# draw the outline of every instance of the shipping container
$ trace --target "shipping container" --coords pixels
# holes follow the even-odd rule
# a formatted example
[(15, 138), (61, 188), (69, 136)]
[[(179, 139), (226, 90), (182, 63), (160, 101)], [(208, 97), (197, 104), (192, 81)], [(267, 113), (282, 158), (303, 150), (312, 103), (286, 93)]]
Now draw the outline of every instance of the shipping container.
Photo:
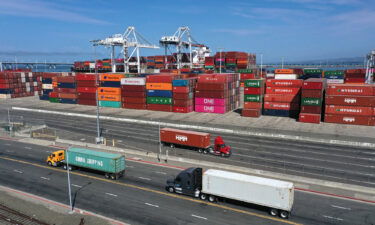
[(354, 106), (348, 106), (330, 105), (326, 105), (325, 108), (325, 113), (328, 114), (350, 115), (359, 116), (372, 116), (373, 114), (373, 109), (372, 107)]
[(367, 116), (363, 116), (343, 115), (339, 115), (329, 114), (325, 114), (324, 118), (324, 122), (331, 123), (350, 124), (354, 125), (358, 125), (375, 126), (375, 117)]
[(147, 104), (147, 109), (150, 110), (157, 111), (172, 112), (173, 110), (173, 106), (170, 104)]
[(321, 114), (316, 114), (304, 113), (300, 113), (299, 118), (299, 122), (310, 123), (320, 124), (321, 118)]
[(266, 84), (267, 87), (286, 87), (295, 88), (302, 87), (303, 80), (281, 80), (271, 79), (267, 79)]
[(131, 109), (146, 110), (147, 109), (147, 105), (146, 104), (142, 104), (126, 103), (126, 102), (122, 104), (123, 109), (124, 108)]
[(332, 85), (328, 85), (327, 92), (326, 90), (327, 95), (341, 95), (360, 96), (375, 96), (375, 85), (362, 85), (334, 84), (330, 84)]
[(338, 105), (357, 106), (365, 106), (374, 107), (375, 105), (375, 97), (373, 96), (352, 96), (334, 95), (330, 95), (325, 97), (325, 101), (327, 105)]
[(146, 83), (146, 89), (151, 90), (172, 90), (172, 83)]
[(277, 87), (266, 87), (266, 94), (279, 94), (292, 95), (296, 95), (300, 94), (301, 88), (297, 88)]
[[(261, 106), (260, 108), (258, 108), (255, 109), (255, 108), (248, 109), (244, 107), (244, 109), (242, 109), (241, 115), (244, 117), (260, 117), (262, 112)], [(248, 102), (246, 103), (250, 103), (252, 102)]]

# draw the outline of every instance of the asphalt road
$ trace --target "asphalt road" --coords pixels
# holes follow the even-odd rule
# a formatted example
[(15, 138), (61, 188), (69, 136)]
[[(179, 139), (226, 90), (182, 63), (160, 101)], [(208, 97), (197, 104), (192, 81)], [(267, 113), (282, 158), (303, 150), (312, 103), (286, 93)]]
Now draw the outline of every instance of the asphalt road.
[[(159, 166), (131, 161), (127, 161), (126, 176), (115, 182), (104, 179), (102, 174), (92, 173), (85, 171), (74, 171), (71, 177), (75, 206), (132, 224), (278, 224), (316, 224), (375, 225), (375, 205), (361, 202), (296, 191), (295, 196), (295, 202), (290, 220), (272, 220), (264, 208), (246, 204), (221, 202), (213, 204), (188, 197), (167, 193), (164, 189), (165, 181), (179, 173), (178, 169)], [(52, 168), (45, 165), (45, 157), (52, 151), (57, 149), (12, 141), (0, 140), (0, 184), (6, 186), (45, 197), (63, 203), (68, 204), (66, 172), (60, 168)]]
[[(375, 187), (375, 151), (371, 149), (340, 146), (329, 144), (325, 144), (260, 137), (244, 136), (217, 133), (211, 132), (213, 138), (217, 135), (222, 135), (226, 143), (232, 147), (233, 155), (229, 158), (222, 158), (210, 155), (201, 155), (194, 151), (183, 149), (173, 149), (165, 147), (161, 150), (165, 154), (167, 150), (169, 155), (198, 159), (271, 171), (288, 174), (296, 175), (364, 186)], [(93, 142), (96, 135), (96, 121), (93, 119), (36, 113), (17, 111), (12, 111), (12, 116), (24, 121), (36, 124), (44, 124), (57, 130), (57, 135), (61, 138), (83, 141)], [(158, 126), (119, 122), (102, 120), (100, 125), (103, 129), (103, 136), (110, 140), (115, 139), (117, 146), (145, 151), (158, 152)], [(5, 111), (0, 111), (4, 116)]]

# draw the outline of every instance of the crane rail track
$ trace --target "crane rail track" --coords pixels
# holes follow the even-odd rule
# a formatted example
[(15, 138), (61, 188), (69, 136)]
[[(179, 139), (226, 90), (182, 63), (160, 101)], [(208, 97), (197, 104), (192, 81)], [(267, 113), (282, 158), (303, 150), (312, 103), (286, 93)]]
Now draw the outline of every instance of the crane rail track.
[(8, 207), (0, 203), (0, 224), (9, 225), (49, 225), (49, 224), (38, 220), (32, 217), (19, 212)]

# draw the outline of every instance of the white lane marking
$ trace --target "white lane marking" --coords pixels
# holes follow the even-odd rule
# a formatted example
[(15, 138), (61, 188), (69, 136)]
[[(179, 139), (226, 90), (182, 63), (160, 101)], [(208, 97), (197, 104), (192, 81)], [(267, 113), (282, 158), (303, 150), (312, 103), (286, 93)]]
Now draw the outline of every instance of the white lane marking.
[(39, 178), (46, 180), (50, 180), (50, 178), (42, 177)]
[(143, 159), (138, 157), (134, 157), (132, 159), (137, 160), (141, 160)]
[(79, 140), (84, 141), (87, 139), (83, 138)]
[(15, 151), (7, 150), (5, 151), (11, 153)]
[(7, 146), (11, 146), (12, 145), (8, 143), (4, 144)]
[(340, 221), (344, 221), (343, 220), (342, 218), (338, 218), (325, 215), (323, 215), (323, 217), (336, 220)]
[(13, 170), (14, 172), (22, 174), (23, 172), (19, 170)]
[(344, 207), (335, 205), (331, 205), (332, 207), (346, 210), (351, 210), (351, 208)]
[(50, 153), (50, 151), (45, 151), (48, 153)]
[(201, 219), (207, 220), (207, 218), (200, 216), (198, 216), (193, 214), (190, 216), (195, 217)]
[(159, 206), (158, 205), (154, 205), (149, 203), (144, 203), (149, 206), (156, 207), (158, 208)]
[(166, 175), (168, 173), (157, 171), (154, 172), (156, 173)]
[(110, 193), (105, 193), (105, 194), (115, 197), (117, 197), (117, 195)]
[(33, 149), (30, 147), (23, 147), (26, 149)]
[(134, 166), (125, 166), (128, 168), (134, 168)]
[(143, 177), (137, 177), (144, 180), (149, 180), (150, 181), (152, 179)]
[(82, 188), (82, 186), (74, 184), (72, 184), (72, 186), (80, 188)]

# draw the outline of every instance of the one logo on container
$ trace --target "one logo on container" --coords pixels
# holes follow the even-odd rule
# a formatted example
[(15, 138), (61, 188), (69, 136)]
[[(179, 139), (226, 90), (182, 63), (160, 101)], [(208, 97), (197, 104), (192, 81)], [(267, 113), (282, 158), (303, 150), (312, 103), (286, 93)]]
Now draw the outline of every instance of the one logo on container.
[(187, 142), (188, 141), (188, 137), (186, 136), (180, 135), (176, 135), (176, 140), (184, 142)]

